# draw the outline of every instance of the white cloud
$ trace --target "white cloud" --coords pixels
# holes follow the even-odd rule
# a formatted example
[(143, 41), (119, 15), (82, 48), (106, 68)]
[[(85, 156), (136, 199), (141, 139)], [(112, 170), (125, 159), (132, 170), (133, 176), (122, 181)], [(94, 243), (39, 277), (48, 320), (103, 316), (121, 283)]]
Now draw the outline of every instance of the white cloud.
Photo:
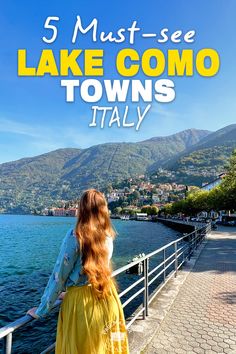
[(151, 113), (155, 114), (159, 114), (157, 115), (167, 118), (176, 118), (180, 116), (181, 115), (177, 112), (169, 109), (170, 108), (163, 104), (154, 103), (153, 105), (152, 103)]
[(7, 133), (17, 134), (24, 135), (32, 137), (39, 137), (39, 135), (36, 128), (35, 127), (33, 128), (29, 125), (11, 120), (3, 118), (0, 118), (0, 132)]
[(24, 136), (25, 146), (28, 146), (31, 153), (31, 155), (35, 155), (65, 147), (75, 147), (80, 148), (81, 146), (86, 147), (91, 143), (91, 146), (94, 142), (94, 139), (90, 138), (88, 142), (88, 135), (81, 132), (81, 133), (78, 132), (76, 127), (67, 126), (69, 127), (55, 126), (51, 127), (45, 125), (41, 126), (34, 124), (32, 125), (5, 118), (0, 118), (0, 133), (6, 133), (15, 135)]

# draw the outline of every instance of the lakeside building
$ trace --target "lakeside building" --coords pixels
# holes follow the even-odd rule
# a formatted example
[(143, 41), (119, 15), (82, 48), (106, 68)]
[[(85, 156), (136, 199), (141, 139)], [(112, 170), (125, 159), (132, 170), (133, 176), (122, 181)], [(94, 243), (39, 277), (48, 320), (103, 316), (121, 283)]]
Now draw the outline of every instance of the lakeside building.
[(129, 194), (129, 192), (128, 192), (123, 189), (119, 190), (115, 190), (107, 194), (107, 197), (108, 203), (114, 202), (119, 200), (119, 199), (124, 197), (124, 196)]
[(209, 191), (221, 184), (222, 180), (225, 176), (225, 173), (221, 173), (217, 178), (210, 182), (203, 185), (201, 188), (203, 190)]
[(66, 216), (66, 210), (63, 208), (53, 208), (52, 211), (52, 215), (55, 216)]
[(54, 216), (63, 217), (65, 216), (74, 217), (78, 214), (77, 213), (78, 208), (74, 207), (70, 208), (54, 208), (48, 209), (50, 208), (45, 208), (43, 212), (42, 211), (42, 215), (47, 216)]
[(77, 216), (77, 210), (79, 209), (75, 208), (70, 208), (66, 210), (66, 216), (74, 217)]
[[(160, 183), (154, 184), (147, 180), (145, 181), (136, 179), (132, 181), (132, 185), (127, 184), (123, 189), (116, 189), (116, 188), (109, 192), (106, 196), (109, 204), (114, 202), (129, 203), (133, 201), (133, 198), (137, 198), (135, 204), (141, 206), (148, 204), (154, 204), (159, 203), (164, 204), (173, 201), (180, 198), (184, 198), (183, 190), (185, 190), (185, 185), (181, 184), (177, 184), (176, 182), (170, 183)], [(138, 192), (139, 194), (134, 196), (134, 192)]]

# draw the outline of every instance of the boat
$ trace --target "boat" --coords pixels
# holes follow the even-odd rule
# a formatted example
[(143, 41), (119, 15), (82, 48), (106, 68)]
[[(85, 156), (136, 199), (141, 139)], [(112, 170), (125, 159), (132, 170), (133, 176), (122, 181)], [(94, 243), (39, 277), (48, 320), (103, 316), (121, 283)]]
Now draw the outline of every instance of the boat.
[(148, 213), (136, 213), (136, 220), (139, 221), (149, 221), (150, 219), (147, 214)]
[(120, 216), (120, 219), (123, 220), (127, 221), (130, 220), (130, 219), (129, 215), (124, 215)]

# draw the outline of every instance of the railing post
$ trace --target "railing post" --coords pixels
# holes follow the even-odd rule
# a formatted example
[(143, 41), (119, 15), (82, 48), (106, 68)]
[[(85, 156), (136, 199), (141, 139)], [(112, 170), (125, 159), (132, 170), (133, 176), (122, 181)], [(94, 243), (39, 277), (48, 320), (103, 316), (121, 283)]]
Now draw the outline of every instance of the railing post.
[(196, 227), (194, 235), (195, 240), (194, 245), (194, 250), (197, 249), (198, 245), (198, 231)]
[(165, 284), (166, 278), (166, 253), (164, 248), (163, 253), (163, 260), (164, 274), (163, 272), (164, 276), (163, 274), (164, 278), (164, 280), (163, 278)]
[(3, 351), (4, 349), (3, 353), (6, 354), (11, 354), (12, 350), (12, 333), (10, 333), (5, 337), (4, 338), (4, 347)]
[(203, 242), (207, 235), (208, 231), (208, 225), (206, 225), (203, 230), (201, 240), (201, 242)]
[(211, 223), (209, 223), (206, 227), (206, 237), (207, 235), (207, 234), (211, 232)]
[(175, 242), (175, 278), (177, 276), (178, 264), (178, 260), (177, 253), (178, 251), (177, 242)]
[(191, 257), (192, 247), (192, 236), (190, 233), (189, 237), (189, 241), (188, 239), (189, 245), (188, 255), (188, 259), (189, 261)]
[(148, 301), (149, 297), (148, 284), (148, 264), (149, 259), (147, 258), (145, 258), (144, 263), (144, 302), (144, 307), (143, 318), (145, 319), (148, 314)]

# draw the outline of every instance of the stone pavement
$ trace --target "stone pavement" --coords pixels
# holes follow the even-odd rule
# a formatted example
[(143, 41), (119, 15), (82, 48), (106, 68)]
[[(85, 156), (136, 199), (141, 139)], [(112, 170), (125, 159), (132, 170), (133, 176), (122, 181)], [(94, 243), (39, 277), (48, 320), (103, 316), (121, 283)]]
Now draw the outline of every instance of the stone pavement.
[(159, 329), (143, 353), (156, 354), (172, 354), (177, 353), (190, 354), (201, 353), (205, 354), (224, 353), (236, 354), (236, 229), (220, 227), (219, 231), (214, 231), (208, 238), (208, 242), (199, 257), (194, 267), (181, 287), (177, 296), (165, 318), (161, 324)]

